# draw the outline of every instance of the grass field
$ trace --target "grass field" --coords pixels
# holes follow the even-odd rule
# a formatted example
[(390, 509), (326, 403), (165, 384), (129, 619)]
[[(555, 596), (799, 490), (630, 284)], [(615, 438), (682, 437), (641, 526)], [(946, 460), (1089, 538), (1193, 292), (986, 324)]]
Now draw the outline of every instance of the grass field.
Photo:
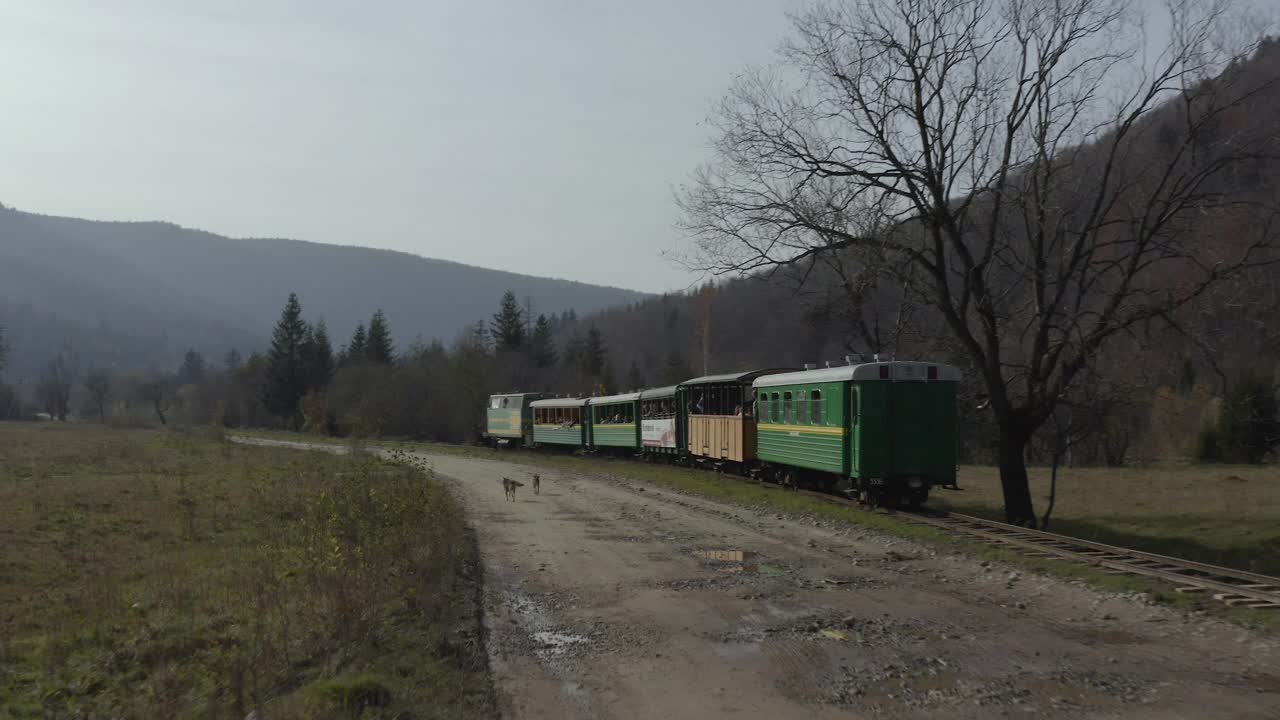
[[(1170, 465), (1132, 468), (1063, 468), (1059, 474), (1057, 499), (1048, 529), (1057, 533), (1199, 561), (1280, 576), (1280, 466)], [(931, 506), (1003, 520), (1000, 482), (995, 468), (965, 467), (960, 471), (960, 492), (936, 491), (930, 502)], [(1047, 506), (1049, 471), (1044, 468), (1032, 468), (1032, 489), (1037, 511), (1042, 514)]]
[(474, 548), (457, 507), (440, 485), (416, 469), (371, 459), (233, 445), (214, 437), (91, 427), (0, 423), (0, 717), (243, 717), (253, 709), (270, 718), (428, 717), (467, 718), (492, 714), (487, 665), (479, 637)]

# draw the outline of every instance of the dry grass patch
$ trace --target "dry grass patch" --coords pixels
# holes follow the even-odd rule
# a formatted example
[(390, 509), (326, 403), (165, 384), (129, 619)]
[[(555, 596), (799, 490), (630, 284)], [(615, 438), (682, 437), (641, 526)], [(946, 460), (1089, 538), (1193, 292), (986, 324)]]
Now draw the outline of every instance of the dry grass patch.
[(0, 424), (0, 715), (19, 717), (242, 717), (255, 708), (270, 717), (474, 717), (491, 711), (486, 665), (478, 634), (474, 549), (457, 506), (440, 485), (418, 470), (373, 459), (231, 445), (217, 439), (178, 434), (72, 426)]
[[(1049, 528), (1052, 532), (1272, 575), (1280, 575), (1280, 466), (1165, 465), (1133, 468), (1063, 468), (1060, 472), (1056, 505)], [(960, 474), (961, 492), (938, 491), (930, 502), (931, 506), (1002, 520), (1002, 500), (998, 475), (994, 468), (964, 467)], [(1045, 468), (1032, 468), (1032, 490), (1039, 513), (1047, 506), (1050, 473)]]

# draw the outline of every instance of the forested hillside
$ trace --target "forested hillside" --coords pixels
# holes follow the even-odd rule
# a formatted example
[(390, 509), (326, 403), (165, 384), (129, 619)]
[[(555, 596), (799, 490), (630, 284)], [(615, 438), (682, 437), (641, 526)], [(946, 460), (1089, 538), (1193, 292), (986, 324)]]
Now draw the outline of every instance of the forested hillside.
[(323, 318), (335, 332), (348, 333), (369, 316), (369, 308), (382, 308), (396, 323), (404, 337), (449, 340), (490, 306), (493, 299), (509, 288), (540, 311), (590, 311), (644, 297), (638, 292), (491, 270), (391, 251), (273, 239), (234, 239), (164, 223), (144, 222), (103, 222), (44, 216), (0, 208), (0, 323), (6, 325), (12, 350), (7, 376), (13, 382), (33, 379), (57, 352), (76, 357), (79, 366), (102, 366), (126, 370), (175, 367), (190, 347), (215, 356), (234, 346), (244, 353), (264, 349), (272, 323), (285, 296), (294, 290), (306, 298), (313, 319)]

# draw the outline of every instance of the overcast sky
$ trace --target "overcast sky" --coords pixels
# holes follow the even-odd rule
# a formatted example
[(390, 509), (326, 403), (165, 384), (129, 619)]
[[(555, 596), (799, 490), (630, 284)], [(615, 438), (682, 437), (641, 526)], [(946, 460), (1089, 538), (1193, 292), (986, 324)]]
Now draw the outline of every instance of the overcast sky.
[(391, 248), (478, 265), (654, 291), (685, 288), (693, 278), (660, 256), (675, 241), (673, 191), (707, 154), (706, 112), (744, 65), (769, 61), (787, 26), (784, 13), (795, 0), (524, 1), (174, 0), (3, 0), (0, 8), (0, 203), (33, 212), (115, 220), (163, 220), (232, 236), (282, 237)]

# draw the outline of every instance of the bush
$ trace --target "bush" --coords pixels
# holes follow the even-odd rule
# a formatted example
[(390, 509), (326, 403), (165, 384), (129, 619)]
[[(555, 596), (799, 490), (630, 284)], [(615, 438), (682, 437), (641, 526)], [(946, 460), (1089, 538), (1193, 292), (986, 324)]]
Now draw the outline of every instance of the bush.
[(308, 690), (321, 707), (315, 709), (321, 712), (328, 711), (340, 711), (342, 715), (349, 717), (360, 717), (365, 709), (371, 707), (384, 707), (391, 703), (392, 695), (387, 682), (378, 676), (370, 673), (366, 673), (351, 677), (340, 677), (314, 683)]
[(1235, 383), (1226, 397), (1219, 425), (1219, 438), (1224, 456), (1230, 461), (1259, 464), (1280, 442), (1280, 418), (1277, 413), (1277, 392), (1271, 381), (1256, 375), (1250, 375)]
[(1202, 463), (1219, 462), (1223, 460), (1221, 444), (1217, 428), (1209, 426), (1203, 428), (1197, 437), (1195, 452), (1195, 457), (1197, 461)]

